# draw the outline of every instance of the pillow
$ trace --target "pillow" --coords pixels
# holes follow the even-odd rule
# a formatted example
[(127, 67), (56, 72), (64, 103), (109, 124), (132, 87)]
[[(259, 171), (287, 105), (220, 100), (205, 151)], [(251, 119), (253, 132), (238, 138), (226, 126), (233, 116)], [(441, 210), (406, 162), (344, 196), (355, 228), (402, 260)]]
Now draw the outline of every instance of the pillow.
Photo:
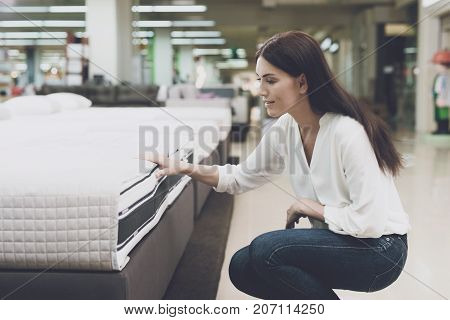
[(44, 96), (36, 96), (22, 96), (13, 98), (4, 102), (4, 106), (8, 109), (12, 117), (19, 116), (26, 116), (43, 115), (55, 113), (59, 112), (60, 110), (59, 106), (49, 99)]
[(88, 108), (92, 105), (92, 101), (88, 99), (83, 96), (77, 94), (66, 92), (56, 93), (48, 94), (46, 97), (50, 99), (59, 106), (62, 111), (78, 109)]
[(6, 120), (11, 118), (11, 115), (9, 109), (4, 106), (2, 105), (4, 104), (0, 104), (0, 120)]

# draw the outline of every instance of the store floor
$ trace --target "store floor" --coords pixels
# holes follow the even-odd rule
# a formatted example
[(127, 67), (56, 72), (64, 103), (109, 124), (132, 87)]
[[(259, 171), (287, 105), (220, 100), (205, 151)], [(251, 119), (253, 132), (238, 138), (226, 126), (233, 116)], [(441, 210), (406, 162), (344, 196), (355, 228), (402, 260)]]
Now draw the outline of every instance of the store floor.
[[(417, 136), (409, 132), (397, 133), (397, 147), (406, 159), (406, 167), (396, 182), (404, 207), (410, 218), (412, 229), (408, 236), (409, 244), (408, 258), (404, 271), (395, 283), (382, 291), (371, 293), (361, 293), (342, 290), (335, 290), (341, 299), (441, 299), (450, 298), (450, 183), (450, 139), (435, 139), (428, 137)], [(236, 196), (233, 216), (217, 295), (217, 299), (255, 299), (234, 288), (229, 279), (228, 266), (232, 255), (240, 248), (249, 244), (253, 238), (263, 233), (284, 227), (287, 209), (294, 200), (290, 194), (293, 194), (287, 177), (280, 177), (273, 184), (269, 183), (258, 189)], [(259, 137), (251, 134), (246, 143), (233, 145), (232, 153), (244, 157), (253, 149)], [(299, 227), (307, 228), (310, 224), (303, 218)]]

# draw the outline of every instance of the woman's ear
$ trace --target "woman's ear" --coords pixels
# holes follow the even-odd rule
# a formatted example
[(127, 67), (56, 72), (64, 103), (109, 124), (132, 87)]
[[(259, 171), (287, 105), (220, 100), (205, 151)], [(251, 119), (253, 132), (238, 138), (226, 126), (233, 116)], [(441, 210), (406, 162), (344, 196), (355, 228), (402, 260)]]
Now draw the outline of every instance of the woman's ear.
[(304, 95), (307, 94), (308, 90), (308, 86), (307, 81), (305, 74), (301, 74), (297, 79), (299, 85), (300, 93)]

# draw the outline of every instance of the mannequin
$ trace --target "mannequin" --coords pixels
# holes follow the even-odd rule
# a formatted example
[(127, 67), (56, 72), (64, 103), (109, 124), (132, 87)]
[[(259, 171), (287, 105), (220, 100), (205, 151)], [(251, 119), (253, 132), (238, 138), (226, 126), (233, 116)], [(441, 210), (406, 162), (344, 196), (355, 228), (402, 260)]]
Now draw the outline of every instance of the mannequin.
[(433, 85), (433, 98), (435, 114), (435, 119), (437, 123), (437, 130), (432, 134), (450, 134), (449, 128), (450, 110), (450, 50), (443, 50), (436, 53), (433, 58), (433, 63), (435, 64), (437, 73)]

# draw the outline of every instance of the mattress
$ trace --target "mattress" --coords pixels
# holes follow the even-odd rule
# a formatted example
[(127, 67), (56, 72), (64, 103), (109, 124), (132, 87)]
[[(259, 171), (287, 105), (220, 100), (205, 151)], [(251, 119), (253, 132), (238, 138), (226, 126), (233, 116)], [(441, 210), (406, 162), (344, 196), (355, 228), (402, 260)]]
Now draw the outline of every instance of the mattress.
[[(188, 129), (192, 130), (190, 134), (194, 141), (194, 162), (198, 163), (203, 159), (211, 154), (217, 147), (217, 145), (225, 141), (229, 137), (231, 129), (231, 111), (225, 108), (186, 107), (155, 108), (111, 108), (92, 108), (46, 116), (52, 122), (52, 126), (58, 126), (67, 132), (66, 122), (70, 122), (72, 128), (77, 128), (77, 131), (102, 132), (134, 132), (138, 134), (139, 127), (145, 131), (145, 128), (156, 129), (160, 132), (165, 132), (177, 136), (188, 134)], [(32, 119), (21, 119), (22, 122), (28, 122), (28, 126), (33, 126)]]
[(175, 107), (189, 108), (195, 106), (199, 107), (212, 108), (231, 108), (231, 98), (215, 97), (217, 98), (205, 99), (196, 99), (182, 98), (184, 99), (176, 98), (170, 98), (165, 101), (165, 105), (170, 108)]
[[(199, 218), (203, 207), (209, 195), (212, 190), (212, 187), (208, 185), (198, 181), (194, 181), (195, 203), (195, 218)], [(218, 148), (208, 156), (203, 158), (198, 164), (205, 165), (216, 165), (220, 163), (220, 156), (219, 145)]]
[[(3, 154), (0, 160), (0, 228), (0, 268), (40, 269), (121, 270), (126, 265), (130, 251), (157, 224), (166, 210), (182, 192), (191, 178), (184, 176), (167, 177), (157, 181), (154, 175), (156, 169), (154, 164), (137, 159), (139, 138), (136, 133), (136, 119), (142, 119), (143, 114), (130, 113), (115, 122), (117, 115), (103, 116), (103, 122), (99, 122), (102, 113), (82, 111), (60, 114), (19, 121), (7, 120), (0, 125), (0, 135), (12, 138), (0, 142)], [(194, 147), (189, 135), (175, 136), (164, 132), (152, 137), (153, 130), (143, 135), (159, 142), (155, 149), (193, 161)], [(153, 128), (158, 128), (157, 121), (152, 120)], [(130, 125), (124, 125), (126, 118)], [(215, 144), (208, 147), (214, 149)]]
[(211, 123), (218, 131), (219, 140), (222, 141), (229, 135), (232, 125), (232, 117), (230, 108), (185, 107), (149, 108), (131, 108), (110, 107), (108, 108), (91, 108), (84, 110), (77, 110), (70, 113), (68, 112), (57, 116), (60, 118), (65, 117), (71, 119), (71, 121), (83, 121), (87, 118), (92, 119), (96, 125), (103, 125), (107, 126), (110, 120), (119, 120), (124, 125), (134, 125), (137, 119), (141, 123), (158, 123), (162, 121), (171, 122), (180, 126), (195, 127), (202, 128), (195, 123), (202, 122), (204, 126), (206, 122)]
[(179, 197), (167, 210), (156, 227), (140, 241), (130, 254), (130, 260), (121, 272), (98, 271), (88, 272), (81, 270), (50, 270), (43, 272), (36, 270), (30, 270), (6, 269), (0, 270), (0, 299), (83, 299), (162, 299), (168, 285), (187, 244), (193, 229), (193, 187), (190, 182)]
[(213, 108), (203, 107), (169, 107), (167, 108), (158, 108), (162, 110), (155, 110), (155, 118), (159, 119), (166, 118), (164, 119), (173, 118), (180, 119), (185, 122), (189, 123), (190, 120), (206, 120), (215, 121), (219, 128), (219, 133), (220, 141), (225, 140), (228, 136), (231, 130), (232, 123), (232, 119), (231, 108), (211, 107)]
[[(131, 251), (147, 233), (151, 231), (158, 223), (168, 207), (177, 199), (191, 178), (181, 175), (165, 177), (158, 181), (153, 176), (153, 170), (146, 175), (123, 190), (120, 194), (118, 216), (117, 264), (119, 270), (123, 269), (128, 259), (128, 255)], [(155, 185), (151, 188), (147, 188), (147, 180), (156, 180)], [(192, 162), (193, 153), (191, 151), (188, 156), (190, 161)]]

